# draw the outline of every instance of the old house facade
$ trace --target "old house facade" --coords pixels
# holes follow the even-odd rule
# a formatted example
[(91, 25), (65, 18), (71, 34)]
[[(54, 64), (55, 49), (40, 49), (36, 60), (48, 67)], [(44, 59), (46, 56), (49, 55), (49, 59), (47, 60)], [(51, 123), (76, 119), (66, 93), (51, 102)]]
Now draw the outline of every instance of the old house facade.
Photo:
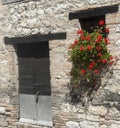
[[(120, 0), (55, 0), (1, 0), (0, 3), (0, 128), (45, 128), (49, 127), (56, 128), (120, 128), (120, 59), (119, 61), (120, 53)], [(101, 79), (101, 85), (105, 85), (98, 89), (92, 102), (90, 102), (87, 106), (82, 106), (81, 103), (76, 104), (72, 104), (69, 99), (69, 89), (71, 64), (68, 60), (68, 48), (77, 36), (76, 31), (82, 27), (81, 19), (84, 24), (85, 18), (92, 18), (94, 23), (96, 18), (100, 19), (104, 17), (106, 25), (110, 31), (108, 37), (111, 43), (109, 48), (113, 55), (117, 56), (117, 62), (113, 69), (113, 74), (111, 78), (108, 77), (109, 73)]]

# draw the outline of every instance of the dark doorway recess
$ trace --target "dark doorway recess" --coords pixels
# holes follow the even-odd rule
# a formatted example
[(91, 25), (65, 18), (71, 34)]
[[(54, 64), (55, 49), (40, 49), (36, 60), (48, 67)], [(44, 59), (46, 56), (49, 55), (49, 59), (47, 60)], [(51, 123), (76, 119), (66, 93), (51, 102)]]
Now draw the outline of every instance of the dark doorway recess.
[(43, 43), (39, 43), (33, 44), (35, 43), (25, 44), (18, 44), (17, 47), (18, 62), (19, 66), (19, 89), (20, 93), (25, 94), (36, 94), (39, 90), (39, 94), (42, 95), (50, 95), (50, 78), (49, 61), (49, 49), (48, 42), (41, 42)]
[(50, 70), (49, 65), (50, 67), (49, 58), (49, 43), (48, 41), (44, 41), (39, 43), (17, 44), (18, 68), (19, 70), (19, 90), (20, 110), (20, 122), (41, 125), (47, 126), (51, 126), (51, 128), (53, 124), (52, 121), (51, 102), (51, 95), (50, 76)]

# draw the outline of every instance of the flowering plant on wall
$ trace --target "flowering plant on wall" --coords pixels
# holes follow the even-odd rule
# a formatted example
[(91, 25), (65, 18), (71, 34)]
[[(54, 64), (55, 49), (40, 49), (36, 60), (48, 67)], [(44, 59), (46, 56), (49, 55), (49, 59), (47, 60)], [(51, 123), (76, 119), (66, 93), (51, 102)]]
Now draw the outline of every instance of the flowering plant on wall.
[(78, 37), (78, 39), (75, 39), (74, 43), (70, 45), (69, 50), (69, 60), (72, 62), (73, 66), (71, 70), (72, 81), (75, 86), (78, 85), (81, 79), (87, 81), (85, 82), (92, 83), (92, 85), (99, 74), (100, 74), (107, 68), (113, 64), (113, 57), (110, 53), (107, 47), (110, 43), (107, 37), (108, 32), (109, 34), (109, 29), (105, 27), (105, 22), (104, 20), (100, 20), (98, 23), (98, 25), (96, 27), (92, 28), (92, 32), (88, 32), (84, 30), (81, 29), (77, 31)]

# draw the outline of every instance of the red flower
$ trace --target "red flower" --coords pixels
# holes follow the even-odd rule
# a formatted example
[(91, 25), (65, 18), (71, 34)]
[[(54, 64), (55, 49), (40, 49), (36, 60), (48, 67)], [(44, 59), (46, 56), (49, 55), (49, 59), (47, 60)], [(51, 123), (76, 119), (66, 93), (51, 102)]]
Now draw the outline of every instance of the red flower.
[(68, 49), (74, 48), (78, 43), (78, 40), (75, 40), (74, 42)]
[(78, 40), (75, 40), (74, 43), (74, 45), (77, 45), (78, 44)]
[(91, 37), (88, 35), (86, 38), (87, 41), (90, 41)]
[(79, 35), (82, 35), (83, 33), (83, 29), (82, 31), (81, 29), (77, 31), (78, 36)]
[(96, 55), (101, 56), (102, 56), (102, 53), (101, 52)]
[(108, 39), (106, 37), (104, 40), (106, 44), (108, 43)]
[(92, 69), (94, 67), (95, 63), (93, 60), (88, 67), (90, 69)]
[(109, 29), (107, 28), (105, 28), (105, 32), (108, 33), (109, 33)]
[(87, 67), (90, 69), (91, 69), (95, 66), (91, 64)]
[(103, 48), (102, 47), (96, 46), (96, 50), (99, 51)]
[(98, 35), (97, 38), (96, 43), (100, 44), (101, 39), (102, 41), (102, 36), (100, 35)]
[(101, 71), (97, 70), (92, 71), (97, 74), (99, 74), (99, 72)]
[(83, 40), (84, 42), (85, 38), (84, 36), (83, 36), (81, 36), (81, 40)]
[(106, 44), (110, 44), (109, 40)]
[(99, 35), (98, 34), (97, 39), (101, 41), (102, 37), (102, 36)]
[(95, 63), (93, 60), (90, 65), (93, 65), (94, 67)]
[(79, 50), (80, 48), (80, 51), (83, 51), (84, 50), (84, 46), (80, 46)]
[(99, 44), (100, 44), (100, 40), (96, 40), (96, 43)]
[(89, 44), (87, 47), (87, 51), (88, 49), (90, 51), (92, 48), (91, 44), (90, 46)]
[(106, 44), (110, 44), (110, 43), (106, 37), (104, 40), (104, 41)]
[(97, 60), (97, 62), (101, 62), (103, 60), (101, 58)]
[(114, 62), (109, 62), (110, 67), (113, 63)]
[(105, 21), (104, 20), (100, 20), (99, 23), (100, 27), (101, 26), (105, 24)]
[(111, 61), (113, 58), (112, 54), (109, 58)]
[(106, 59), (102, 59), (102, 63), (105, 64), (107, 63), (107, 60)]
[(83, 69), (81, 69), (82, 76), (83, 75), (84, 75), (86, 71)]

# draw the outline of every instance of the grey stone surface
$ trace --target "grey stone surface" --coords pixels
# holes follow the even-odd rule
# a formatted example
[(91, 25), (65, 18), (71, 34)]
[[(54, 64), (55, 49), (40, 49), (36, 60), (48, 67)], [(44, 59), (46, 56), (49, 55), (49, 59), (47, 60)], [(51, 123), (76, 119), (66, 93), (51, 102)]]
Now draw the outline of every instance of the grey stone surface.
[[(92, 102), (87, 107), (82, 107), (81, 104), (75, 105), (69, 102), (66, 102), (66, 94), (69, 94), (68, 84), (70, 81), (70, 77), (69, 73), (71, 69), (71, 64), (68, 60), (68, 55), (67, 51), (70, 44), (73, 43), (75, 38), (77, 38), (76, 31), (81, 27), (79, 21), (75, 20), (69, 21), (68, 17), (70, 12), (77, 10), (82, 10), (90, 8), (94, 8), (109, 5), (120, 4), (119, 0), (61, 0), (25, 0), (24, 2), (20, 2), (4, 5), (0, 4), (0, 128), (27, 128), (25, 127), (33, 128), (42, 128), (42, 126), (38, 126), (28, 125), (24, 123), (16, 125), (19, 120), (19, 103), (18, 96), (19, 98), (18, 73), (18, 61), (16, 53), (14, 47), (11, 45), (4, 45), (4, 37), (11, 37), (26, 36), (34, 34), (43, 34), (61, 32), (67, 32), (67, 40), (59, 40), (49, 41), (49, 47), (51, 79), (52, 105), (53, 118), (54, 128), (112, 128), (120, 128), (120, 76), (120, 17), (120, 5), (117, 13), (109, 14), (105, 15), (106, 25), (110, 30), (108, 38), (109, 38), (111, 43), (109, 48), (112, 53), (117, 56), (119, 60), (117, 62), (113, 67), (113, 74), (111, 79), (108, 74), (101, 79), (101, 88), (99, 88)], [(104, 84), (107, 80), (108, 84)]]
[(109, 110), (109, 114), (108, 112), (109, 116), (111, 116), (118, 117), (120, 113), (119, 110), (114, 107), (113, 107)]
[(66, 123), (67, 128), (79, 128), (78, 125), (79, 127), (79, 123), (71, 121), (70, 121)]
[(100, 128), (109, 128), (105, 125), (101, 125)]
[(107, 108), (106, 108), (103, 106), (89, 106), (88, 110), (89, 112), (90, 113), (94, 115), (98, 115), (105, 116), (105, 115), (107, 112)]
[(83, 121), (81, 122), (80, 123), (80, 128), (99, 128), (99, 124), (95, 122)]
[(0, 107), (0, 114), (5, 114), (6, 110), (5, 107)]
[(120, 128), (120, 124), (112, 124), (110, 128)]

